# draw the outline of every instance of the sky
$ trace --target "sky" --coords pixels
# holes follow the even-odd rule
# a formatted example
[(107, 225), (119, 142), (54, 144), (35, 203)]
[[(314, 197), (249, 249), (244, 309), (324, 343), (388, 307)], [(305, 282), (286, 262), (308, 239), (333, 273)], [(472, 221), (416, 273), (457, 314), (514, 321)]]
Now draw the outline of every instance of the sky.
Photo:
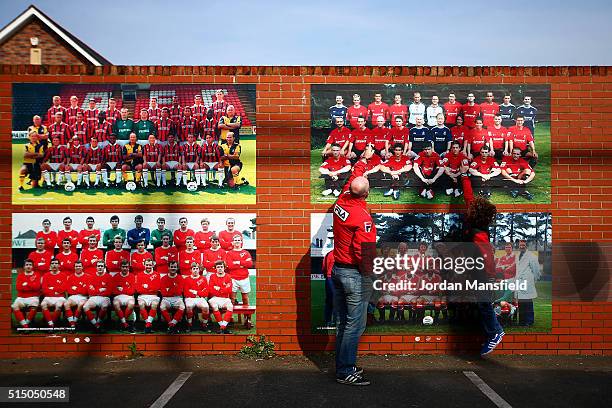
[(54, 0), (0, 1), (0, 25), (4, 26), (33, 3), (54, 20), (116, 65), (473, 65), (530, 65), (612, 65), (612, 2), (608, 0), (556, 1), (533, 0), (513, 1), (476, 0), (456, 1), (411, 1), (309, 0), (296, 2), (272, 0), (268, 1), (239, 0), (227, 1), (167, 0), (91, 1)]

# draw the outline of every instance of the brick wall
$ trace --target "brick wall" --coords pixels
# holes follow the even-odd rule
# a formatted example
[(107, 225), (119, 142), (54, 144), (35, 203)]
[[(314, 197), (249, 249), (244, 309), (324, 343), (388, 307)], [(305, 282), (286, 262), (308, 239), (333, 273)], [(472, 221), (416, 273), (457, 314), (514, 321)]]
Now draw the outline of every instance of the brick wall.
[[(134, 341), (148, 354), (200, 353), (235, 353), (244, 343), (244, 336), (150, 336), (108, 335), (90, 336), (91, 342), (74, 343), (72, 334), (64, 344), (61, 337), (13, 336), (10, 330), (10, 219), (12, 211), (46, 211), (45, 207), (11, 206), (10, 179), (11, 82), (82, 82), (257, 83), (257, 143), (257, 206), (173, 206), (174, 211), (253, 211), (257, 213), (258, 235), (258, 312), (257, 329), (259, 334), (269, 335), (282, 353), (299, 353), (333, 348), (333, 336), (309, 334), (310, 290), (309, 222), (311, 213), (329, 211), (329, 205), (311, 205), (309, 196), (310, 124), (310, 83), (551, 83), (552, 181), (552, 205), (499, 205), (499, 211), (551, 211), (553, 215), (553, 242), (612, 241), (612, 171), (610, 142), (612, 138), (612, 67), (250, 67), (168, 67), (0, 66), (0, 150), (3, 162), (0, 172), (0, 299), (0, 327), (0, 357), (29, 356), (60, 356), (84, 354), (126, 354), (128, 345)], [(560, 354), (612, 354), (612, 304), (608, 302), (565, 301), (553, 303), (552, 333), (507, 335), (498, 353)], [(452, 353), (476, 349), (477, 337), (450, 334), (429, 336), (407, 335), (365, 335), (359, 347), (364, 353)], [(449, 207), (373, 205), (371, 211), (447, 211)], [(53, 212), (87, 212), (92, 207), (74, 206), (52, 207)], [(167, 211), (168, 207), (154, 206), (151, 211)], [(602, 299), (610, 300), (608, 285)], [(137, 209), (126, 205), (125, 212)]]
[(0, 47), (0, 64), (30, 64), (30, 47), (31, 49), (30, 37), (39, 37), (39, 47), (42, 51), (42, 64), (47, 65), (79, 65), (83, 64), (82, 57), (78, 56), (65, 46), (61, 39), (54, 33), (50, 32), (41, 24), (37, 21), (32, 21), (24, 27), (17, 33), (6, 41)]

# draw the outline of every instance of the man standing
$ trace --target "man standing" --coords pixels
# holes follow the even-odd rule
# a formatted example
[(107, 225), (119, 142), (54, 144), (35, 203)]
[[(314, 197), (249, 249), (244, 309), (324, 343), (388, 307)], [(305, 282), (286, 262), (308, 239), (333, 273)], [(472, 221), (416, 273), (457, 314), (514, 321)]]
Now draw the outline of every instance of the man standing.
[(346, 121), (347, 111), (347, 107), (343, 105), (343, 97), (337, 94), (336, 99), (336, 104), (330, 107), (329, 110), (330, 120), (331, 118), (332, 129), (336, 123), (336, 118), (342, 118), (344, 123)]
[(128, 118), (128, 108), (122, 108), (120, 112), (121, 117), (114, 122), (112, 129), (112, 134), (115, 135), (120, 145), (124, 145), (128, 143), (130, 134), (134, 131), (135, 127), (133, 120)]
[(456, 125), (457, 118), (461, 115), (462, 111), (462, 104), (456, 101), (456, 95), (453, 93), (449, 93), (448, 100), (443, 106), (444, 111), (446, 115), (446, 119), (445, 123), (447, 127), (451, 128)]
[(501, 125), (506, 128), (516, 125), (514, 121), (516, 108), (511, 102), (511, 96), (508, 94), (503, 97), (503, 103), (499, 107), (499, 114), (501, 115), (502, 119)]
[(537, 111), (537, 108), (531, 105), (532, 100), (530, 96), (525, 96), (523, 100), (523, 105), (519, 106), (516, 110), (516, 116), (522, 116), (524, 119), (524, 126), (528, 128), (531, 132), (534, 137), (535, 135), (535, 127)]
[(332, 156), (326, 159), (320, 167), (319, 171), (325, 181), (325, 189), (320, 193), (324, 196), (327, 196), (333, 193), (336, 197), (340, 195), (340, 191), (338, 189), (344, 174), (350, 172), (351, 164), (347, 157), (341, 157), (341, 149), (339, 145), (333, 144), (331, 148)]
[(499, 105), (493, 101), (494, 97), (493, 92), (487, 90), (486, 95), (486, 101), (480, 104), (481, 116), (482, 117), (484, 126), (488, 129), (494, 125), (494, 118), (499, 112)]
[(353, 94), (353, 105), (347, 109), (347, 119), (352, 129), (356, 129), (358, 125), (357, 120), (360, 117), (367, 118), (368, 114), (368, 108), (360, 104), (361, 99), (359, 94)]
[(150, 239), (150, 230), (142, 226), (143, 224), (143, 215), (136, 215), (134, 221), (135, 227), (127, 232), (127, 237), (128, 243), (132, 249), (136, 249), (137, 244), (143, 240), (145, 244), (145, 247), (148, 246)]
[(408, 107), (402, 104), (402, 100), (401, 95), (397, 94), (394, 97), (394, 103), (389, 106), (390, 119), (392, 126), (396, 127), (397, 125), (396, 118), (399, 117), (402, 119), (402, 123), (406, 123), (408, 116)]
[(467, 96), (467, 101), (462, 108), (464, 120), (464, 125), (471, 129), (475, 128), (475, 122), (477, 118), (481, 115), (481, 106), (475, 103), (475, 97), (474, 93), (469, 92)]
[(375, 93), (374, 97), (374, 101), (368, 105), (368, 115), (370, 118), (370, 122), (372, 126), (376, 126), (377, 121), (379, 117), (383, 117), (386, 123), (389, 118), (389, 109), (388, 105), (384, 102), (382, 102), (382, 93)]
[(413, 101), (408, 108), (409, 116), (408, 123), (411, 125), (408, 127), (412, 127), (416, 125), (416, 121), (417, 117), (425, 118), (426, 113), (426, 109), (425, 105), (421, 101), (421, 92), (414, 92), (413, 97)]
[(335, 263), (331, 272), (335, 290), (334, 309), (338, 311), (338, 319), (336, 345), (336, 381), (343, 384), (354, 385), (368, 385), (371, 383), (362, 375), (363, 370), (355, 365), (359, 338), (365, 330), (368, 304), (373, 288), (371, 276), (367, 273), (364, 256), (369, 253), (368, 249), (373, 249), (376, 241), (376, 228), (372, 218), (367, 209), (366, 198), (369, 192), (369, 182), (363, 175), (366, 160), (361, 158), (355, 166), (352, 175), (344, 186), (342, 193), (334, 205), (334, 221), (333, 230), (335, 239), (334, 254)]
[(519, 252), (517, 264), (516, 279), (519, 283), (526, 282), (526, 289), (517, 291), (517, 296), (519, 303), (519, 325), (524, 326), (532, 326), (534, 323), (534, 312), (533, 299), (537, 297), (537, 291), (534, 283), (540, 278), (540, 268), (537, 257), (533, 253), (527, 249), (527, 242), (524, 240), (519, 240)]

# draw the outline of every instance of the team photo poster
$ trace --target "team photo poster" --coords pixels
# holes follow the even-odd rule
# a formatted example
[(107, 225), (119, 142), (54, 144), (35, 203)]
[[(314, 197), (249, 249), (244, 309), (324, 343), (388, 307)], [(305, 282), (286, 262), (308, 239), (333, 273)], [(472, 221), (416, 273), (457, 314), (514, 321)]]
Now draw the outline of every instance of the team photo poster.
[(199, 204), (256, 203), (256, 98), (255, 85), (179, 84), (13, 84), (12, 159), (12, 204), (31, 204), (60, 205), (78, 202), (96, 204)]
[(485, 85), (451, 84), (447, 85), (397, 84), (339, 85), (311, 85), (311, 203), (331, 203), (339, 194), (355, 163), (359, 160), (366, 160), (365, 176), (369, 179), (371, 188), (368, 201), (372, 203), (425, 204), (453, 203), (462, 201), (460, 174), (470, 174), (476, 192), (496, 203), (550, 203), (551, 150), (550, 145), (550, 87), (546, 85)]
[[(479, 314), (476, 301), (494, 302), (497, 317), (506, 332), (550, 332), (552, 325), (552, 269), (551, 264), (552, 242), (552, 221), (550, 213), (499, 213), (489, 231), (494, 251), (495, 276), (484, 279), (478, 277), (479, 262), (484, 262), (480, 248), (462, 241), (462, 213), (380, 213), (372, 215), (377, 231), (376, 255), (372, 261), (372, 294), (369, 301), (367, 333), (462, 333), (480, 330)], [(333, 216), (329, 213), (311, 214), (311, 312), (313, 333), (334, 333), (337, 320), (332, 301), (334, 290), (331, 274), (334, 258)]]
[(65, 332), (88, 333), (201, 333), (255, 333), (256, 314), (256, 215), (252, 213), (105, 213), (46, 214), (14, 213), (12, 231), (12, 294), (11, 307), (13, 332), (19, 334)]

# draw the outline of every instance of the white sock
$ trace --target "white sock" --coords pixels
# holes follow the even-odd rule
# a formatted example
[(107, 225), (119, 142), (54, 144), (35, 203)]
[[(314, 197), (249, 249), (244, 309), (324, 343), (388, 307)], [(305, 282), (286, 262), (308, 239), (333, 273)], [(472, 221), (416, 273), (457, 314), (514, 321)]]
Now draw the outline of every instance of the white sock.
[(166, 186), (167, 182), (167, 172), (168, 171), (164, 170), (163, 171), (161, 174), (161, 178), (163, 186)]
[[(162, 173), (161, 169), (156, 169), (155, 172), (156, 183), (159, 188), (161, 181), (161, 173)], [(164, 183), (165, 185), (165, 182)]]
[(103, 169), (101, 174), (102, 176), (102, 180), (104, 184), (108, 187), (108, 174), (106, 169)]
[(143, 181), (144, 187), (147, 187), (148, 185), (148, 177), (149, 171), (148, 169), (144, 169), (143, 172)]
[(50, 175), (48, 171), (46, 170), (42, 171), (43, 177), (47, 185), (50, 185), (51, 183), (50, 179)]
[(64, 173), (60, 171), (56, 174), (56, 183), (59, 184), (62, 182), (63, 176)]
[(194, 170), (195, 176), (195, 180), (198, 185), (200, 184), (201, 176), (201, 171), (199, 169), (195, 169), (197, 170)]
[(101, 176), (101, 173), (98, 171), (96, 171), (95, 180), (95, 185), (97, 186), (99, 184)]
[(115, 183), (120, 183), (122, 180), (122, 173), (120, 169), (116, 169), (115, 171), (116, 175)]
[(223, 181), (224, 177), (224, 171), (222, 170), (217, 170), (216, 177), (218, 181), (218, 185), (221, 186), (222, 186)]
[(77, 178), (77, 185), (79, 185), (80, 186), (82, 182), (83, 177), (83, 173), (78, 173)]
[(176, 185), (179, 186), (181, 182), (182, 176), (182, 172), (181, 170), (177, 170), (176, 173)]
[(84, 172), (82, 176), (84, 179), (86, 185), (88, 186), (90, 185), (90, 181), (89, 174), (88, 172)]

